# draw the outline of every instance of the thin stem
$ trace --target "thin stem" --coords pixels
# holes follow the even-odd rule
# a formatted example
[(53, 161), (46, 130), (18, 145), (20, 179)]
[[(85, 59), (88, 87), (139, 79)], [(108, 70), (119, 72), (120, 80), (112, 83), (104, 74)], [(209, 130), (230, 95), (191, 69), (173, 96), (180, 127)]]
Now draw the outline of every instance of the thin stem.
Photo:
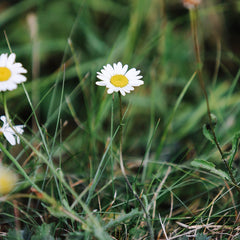
[[(38, 80), (40, 71), (40, 54), (39, 34), (38, 36), (39, 29), (37, 15), (37, 14), (32, 12), (27, 15), (27, 21), (32, 42), (32, 79), (31, 84), (32, 92), (31, 97), (32, 95), (32, 102), (33, 106), (35, 109), (35, 113), (39, 120), (40, 116), (40, 112), (37, 106), (40, 99), (40, 95), (39, 86)], [(38, 131), (38, 128), (35, 117), (32, 117), (32, 130), (35, 135)]]
[[(110, 148), (110, 155), (111, 167), (112, 183), (112, 189), (113, 193), (115, 193), (114, 180), (113, 182), (114, 176), (114, 164), (115, 162), (113, 156), (113, 147), (111, 143)], [(114, 116), (113, 118), (114, 114), (114, 94), (112, 95), (111, 110), (111, 126), (110, 131), (111, 141), (113, 138), (113, 130)]]
[(127, 177), (124, 166), (122, 154), (123, 137), (122, 128), (122, 118), (123, 114), (122, 113), (122, 105), (121, 94), (119, 91), (119, 101), (120, 125), (120, 142), (119, 153), (120, 165), (122, 173), (126, 182), (128, 186), (128, 187), (132, 193), (136, 198), (140, 204), (146, 216), (148, 228), (149, 230), (151, 240), (154, 240), (154, 234), (150, 220), (150, 217), (142, 201), (138, 195), (133, 189)]
[(9, 50), (11, 54), (12, 52), (12, 51), (9, 40), (7, 35), (6, 30), (2, 31), (4, 32), (5, 37)]
[(202, 75), (202, 63), (200, 55), (200, 50), (198, 38), (197, 25), (197, 14), (196, 9), (192, 9), (194, 10), (190, 10), (191, 25), (192, 35), (193, 33), (194, 46), (195, 54), (198, 67), (198, 70), (197, 70), (199, 82), (205, 98), (207, 107), (207, 112), (209, 120), (210, 127), (214, 140), (215, 143), (222, 158), (223, 156), (223, 152), (217, 140), (215, 132), (213, 127), (211, 115), (210, 106), (208, 96), (205, 85)]
[(234, 186), (236, 187), (238, 192), (240, 193), (240, 188), (237, 183), (233, 175), (232, 171), (228, 165), (225, 158), (224, 159), (224, 154), (218, 142), (213, 126), (209, 101), (208, 96), (203, 78), (202, 73), (202, 63), (200, 54), (200, 50), (198, 38), (197, 23), (197, 8), (190, 10), (190, 13), (191, 29), (193, 37), (195, 54), (198, 67), (197, 71), (198, 75), (199, 82), (205, 98), (206, 102), (207, 109), (207, 113), (209, 120), (210, 130), (211, 130), (214, 141), (224, 163), (229, 173), (229, 174)]

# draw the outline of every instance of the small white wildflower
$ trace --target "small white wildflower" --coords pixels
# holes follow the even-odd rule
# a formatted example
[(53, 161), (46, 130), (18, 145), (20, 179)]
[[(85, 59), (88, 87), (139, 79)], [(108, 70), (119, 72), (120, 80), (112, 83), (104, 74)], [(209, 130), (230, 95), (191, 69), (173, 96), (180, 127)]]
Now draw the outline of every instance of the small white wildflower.
[(97, 81), (96, 84), (100, 86), (105, 86), (108, 88), (107, 92), (108, 94), (112, 94), (114, 92), (119, 92), (124, 96), (131, 91), (135, 89), (133, 88), (141, 85), (145, 83), (141, 80), (142, 78), (141, 74), (139, 76), (140, 70), (136, 70), (135, 68), (132, 68), (127, 71), (128, 67), (128, 65), (123, 66), (121, 62), (116, 63), (118, 64), (114, 63), (112, 67), (110, 64), (108, 64), (102, 68), (101, 72), (97, 72), (97, 77), (102, 81)]
[(4, 136), (11, 145), (15, 145), (20, 143), (20, 139), (18, 135), (15, 133), (22, 134), (24, 132), (23, 127), (24, 129), (24, 125), (19, 125), (13, 126), (13, 129), (11, 128), (7, 122), (6, 116), (1, 116), (0, 119), (3, 123), (2, 127), (0, 127), (0, 134), (3, 134)]

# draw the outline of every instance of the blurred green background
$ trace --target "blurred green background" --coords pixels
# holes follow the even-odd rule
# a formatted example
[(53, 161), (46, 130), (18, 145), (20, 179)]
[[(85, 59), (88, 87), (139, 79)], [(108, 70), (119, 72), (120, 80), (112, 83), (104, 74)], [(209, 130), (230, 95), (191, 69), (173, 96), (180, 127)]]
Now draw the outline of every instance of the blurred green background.
[[(98, 149), (102, 149), (110, 132), (111, 97), (107, 97), (103, 88), (95, 87), (96, 73), (105, 64), (119, 61), (141, 70), (145, 82), (144, 86), (124, 98), (125, 107), (129, 106), (127, 118), (125, 153), (133, 156), (144, 154), (149, 138), (159, 118), (160, 122), (153, 143), (153, 152), (157, 151), (161, 137), (180, 93), (196, 69), (188, 12), (182, 5), (181, 1), (145, 0), (120, 0), (116, 1), (104, 0), (71, 0), (65, 1), (26, 0), (22, 1), (0, 1), (0, 21), (1, 31), (0, 44), (1, 52), (9, 52), (6, 35), (13, 51), (17, 54), (17, 58), (28, 70), (26, 86), (41, 122), (46, 128), (49, 135), (54, 133), (59, 105), (62, 93), (64, 103), (60, 113), (62, 121), (68, 121), (62, 133), (67, 145), (71, 152), (71, 156), (99, 154)], [(240, 8), (239, 1), (213, 1), (203, 1), (199, 8), (199, 32), (201, 51), (204, 67), (204, 78), (209, 94), (211, 107), (218, 120), (218, 133), (222, 144), (229, 142), (233, 133), (239, 129), (239, 106), (238, 82), (239, 74), (239, 23), (238, 19)], [(201, 154), (204, 148), (208, 147), (201, 132), (202, 124), (207, 122), (205, 101), (196, 78), (184, 97), (172, 122), (166, 139), (165, 152), (176, 158), (175, 152), (181, 157), (189, 147), (197, 154)], [(31, 109), (21, 87), (16, 90), (8, 93), (8, 103), (11, 114), (27, 124), (30, 132), (35, 130), (31, 119)], [(114, 122), (118, 123), (118, 114), (114, 114)], [(76, 122), (76, 118), (81, 122), (80, 128)], [(118, 106), (115, 100), (115, 113)], [(83, 140), (86, 135), (88, 141)], [(79, 145), (83, 150), (79, 152)]]

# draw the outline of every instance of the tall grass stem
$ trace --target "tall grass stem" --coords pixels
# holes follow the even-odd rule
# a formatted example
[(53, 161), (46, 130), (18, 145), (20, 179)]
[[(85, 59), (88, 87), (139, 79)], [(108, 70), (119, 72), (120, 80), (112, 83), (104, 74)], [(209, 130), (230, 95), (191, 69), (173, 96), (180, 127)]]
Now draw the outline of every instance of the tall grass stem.
[(202, 63), (201, 59), (199, 42), (198, 37), (198, 23), (197, 18), (198, 14), (197, 8), (193, 8), (195, 9), (190, 10), (190, 14), (191, 30), (193, 38), (195, 55), (197, 64), (197, 71), (198, 75), (199, 83), (204, 95), (206, 102), (207, 109), (207, 113), (209, 120), (209, 124), (213, 139), (217, 148), (226, 167), (229, 173), (231, 179), (238, 192), (240, 193), (240, 188), (237, 183), (234, 177), (231, 169), (228, 165), (226, 159), (225, 159), (223, 150), (222, 150), (220, 145), (218, 142), (214, 129), (212, 121), (210, 106), (208, 96), (203, 78), (202, 73)]
[(138, 195), (133, 189), (130, 183), (126, 174), (124, 165), (123, 160), (122, 154), (123, 136), (123, 127), (122, 118), (123, 120), (122, 105), (121, 94), (119, 91), (119, 108), (120, 126), (119, 124), (120, 130), (120, 139), (119, 156), (121, 170), (128, 187), (131, 192), (136, 198), (140, 204), (146, 216), (147, 224), (148, 227), (151, 240), (154, 240), (154, 234), (152, 226), (150, 221), (150, 217), (142, 201)]

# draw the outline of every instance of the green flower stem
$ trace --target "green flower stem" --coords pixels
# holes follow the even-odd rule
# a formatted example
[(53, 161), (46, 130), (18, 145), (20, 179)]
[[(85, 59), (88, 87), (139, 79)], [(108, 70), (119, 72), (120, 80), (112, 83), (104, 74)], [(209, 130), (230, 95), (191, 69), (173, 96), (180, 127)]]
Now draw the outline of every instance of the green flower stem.
[(108, 160), (107, 157), (107, 153), (108, 153), (111, 146), (112, 146), (112, 142), (116, 135), (119, 129), (118, 127), (115, 132), (112, 137), (112, 138), (107, 147), (107, 148), (104, 153), (100, 162), (97, 170), (94, 176), (94, 178), (92, 182), (91, 181), (91, 186), (89, 190), (88, 196), (86, 202), (87, 205), (89, 205), (92, 199), (94, 191), (95, 191), (96, 187), (99, 182), (100, 178), (103, 173), (103, 171), (105, 168), (106, 164)]
[(228, 171), (233, 184), (237, 189), (237, 190), (240, 194), (240, 188), (237, 183), (233, 175), (232, 171), (228, 165), (226, 160), (224, 156), (224, 153), (221, 148), (219, 143), (218, 142), (213, 126), (209, 101), (208, 96), (203, 78), (202, 73), (202, 63), (200, 54), (200, 50), (198, 38), (198, 32), (197, 27), (198, 29), (197, 18), (197, 8), (193, 8), (195, 9), (190, 10), (190, 14), (191, 30), (193, 38), (194, 43), (194, 47), (197, 65), (198, 69), (197, 68), (198, 77), (201, 89), (202, 89), (206, 102), (207, 109), (207, 113), (209, 120), (210, 129), (212, 133), (215, 144), (227, 169)]
[(200, 50), (198, 38), (197, 25), (197, 9), (192, 9), (194, 10), (190, 10), (190, 14), (191, 28), (192, 33), (194, 42), (194, 47), (197, 65), (198, 69), (197, 70), (199, 82), (205, 98), (206, 100), (207, 110), (210, 126), (210, 127), (214, 140), (215, 143), (221, 156), (223, 156), (223, 152), (217, 140), (217, 139), (213, 126), (212, 122), (210, 106), (208, 96), (203, 78), (202, 73), (202, 63), (200, 55)]
[(148, 227), (151, 240), (154, 240), (154, 234), (152, 226), (150, 221), (150, 217), (142, 201), (138, 195), (133, 189), (127, 177), (124, 166), (122, 154), (123, 137), (122, 128), (123, 124), (122, 123), (123, 116), (122, 111), (122, 106), (121, 93), (119, 92), (119, 110), (120, 116), (119, 114), (120, 120), (120, 124), (119, 128), (120, 134), (120, 140), (119, 155), (120, 165), (122, 173), (126, 182), (128, 186), (128, 187), (132, 193), (136, 198), (140, 204), (146, 216), (147, 222)]

